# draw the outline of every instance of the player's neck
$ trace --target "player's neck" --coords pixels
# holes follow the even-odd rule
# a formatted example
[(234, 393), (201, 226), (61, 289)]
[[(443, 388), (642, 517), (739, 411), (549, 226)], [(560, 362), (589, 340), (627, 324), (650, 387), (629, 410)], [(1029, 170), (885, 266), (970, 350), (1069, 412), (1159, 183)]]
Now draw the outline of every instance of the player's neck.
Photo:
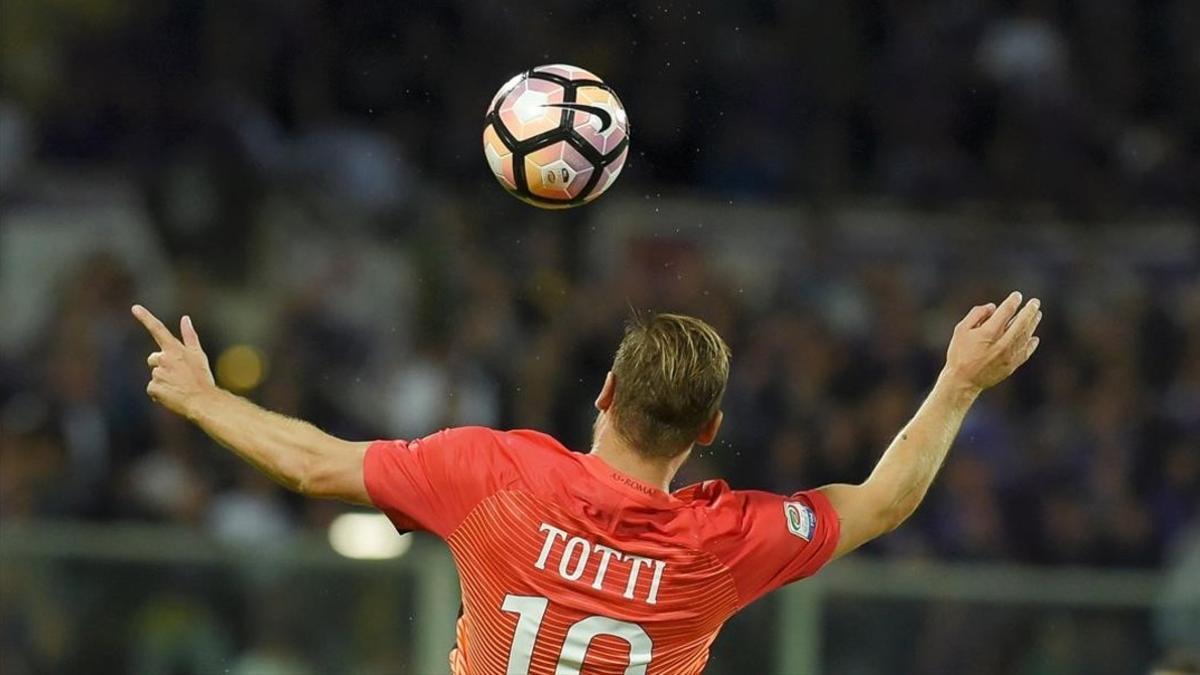
[(678, 470), (686, 460), (690, 452), (686, 452), (674, 458), (663, 460), (648, 458), (633, 449), (610, 428), (605, 425), (598, 425), (590, 454), (598, 457), (615, 470), (649, 485), (657, 487), (665, 492), (670, 492), (670, 484)]

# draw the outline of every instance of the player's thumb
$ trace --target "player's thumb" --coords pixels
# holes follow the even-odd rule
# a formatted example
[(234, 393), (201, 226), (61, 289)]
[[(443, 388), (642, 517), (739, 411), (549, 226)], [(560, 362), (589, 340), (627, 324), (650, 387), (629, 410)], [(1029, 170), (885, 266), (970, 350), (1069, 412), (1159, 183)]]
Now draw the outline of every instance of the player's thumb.
[(181, 334), (185, 346), (198, 349), (201, 348), (199, 337), (189, 316), (186, 315), (181, 318)]

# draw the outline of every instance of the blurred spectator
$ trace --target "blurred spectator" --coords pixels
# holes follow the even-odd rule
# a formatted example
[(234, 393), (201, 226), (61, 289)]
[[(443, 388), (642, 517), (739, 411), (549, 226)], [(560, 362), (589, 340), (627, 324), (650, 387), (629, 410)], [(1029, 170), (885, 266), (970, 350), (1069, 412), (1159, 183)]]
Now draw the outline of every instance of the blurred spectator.
[(1151, 670), (1150, 675), (1200, 675), (1200, 660), (1183, 653), (1168, 656), (1158, 662)]
[(158, 675), (164, 673), (177, 673), (198, 674), (223, 671), (231, 649), (231, 639), (218, 614), (207, 604), (191, 597), (167, 593), (151, 599), (133, 618), (134, 639), (129, 672), (138, 675)]
[(283, 543), (293, 528), (292, 515), (278, 488), (268, 479), (249, 467), (238, 467), (235, 484), (232, 488), (218, 493), (213, 499), (207, 515), (208, 527), (219, 540), (248, 547), (261, 546), (266, 542)]
[(205, 505), (210, 498), (210, 480), (203, 470), (204, 465), (211, 465), (189, 443), (189, 430), (183, 421), (164, 414), (155, 414), (159, 433), (159, 443), (152, 449), (132, 462), (127, 473), (127, 498), (133, 512), (153, 518), (173, 521), (196, 526), (201, 523)]

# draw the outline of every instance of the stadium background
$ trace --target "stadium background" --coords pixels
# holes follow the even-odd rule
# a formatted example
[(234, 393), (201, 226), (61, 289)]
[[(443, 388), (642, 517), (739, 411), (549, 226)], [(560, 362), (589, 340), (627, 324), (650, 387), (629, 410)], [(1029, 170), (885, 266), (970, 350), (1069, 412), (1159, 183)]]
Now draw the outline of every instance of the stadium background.
[[(1192, 0), (569, 3), (423, 2), (4, 0), (0, 12), (0, 663), (3, 673), (80, 672), (191, 673), (421, 672), (432, 624), (456, 610), (442, 595), (422, 605), (437, 548), (419, 540), (401, 561), (357, 562), (330, 552), (325, 533), (345, 507), (290, 497), (143, 397), (148, 340), (126, 313), (134, 299), (169, 317), (191, 313), (224, 382), (268, 406), (352, 438), (410, 437), (459, 423), (546, 429), (577, 449), (587, 447), (591, 407), (629, 305), (697, 313), (729, 337), (735, 357), (723, 437), (688, 466), (683, 481), (722, 475), (735, 486), (782, 490), (862, 478), (934, 377), (952, 323), (970, 305), (1018, 288), (1045, 300), (1042, 349), (1017, 378), (981, 399), (926, 504), (904, 528), (848, 561), (843, 586), (867, 588), (878, 574), (916, 574), (909, 595), (827, 594), (815, 610), (822, 673), (1135, 673), (1176, 647), (1200, 648), (1200, 234), (1200, 6)], [(488, 173), (479, 145), (483, 109), (498, 85), (520, 69), (544, 62), (573, 62), (601, 74), (621, 94), (632, 119), (633, 152), (622, 179), (594, 206), (544, 214), (505, 196)], [(718, 638), (711, 673), (784, 672), (800, 595), (762, 601)], [(946, 570), (967, 575), (962, 598), (936, 583)], [(993, 582), (1027, 595), (970, 600)], [(1052, 583), (1029, 590), (1025, 573)]]

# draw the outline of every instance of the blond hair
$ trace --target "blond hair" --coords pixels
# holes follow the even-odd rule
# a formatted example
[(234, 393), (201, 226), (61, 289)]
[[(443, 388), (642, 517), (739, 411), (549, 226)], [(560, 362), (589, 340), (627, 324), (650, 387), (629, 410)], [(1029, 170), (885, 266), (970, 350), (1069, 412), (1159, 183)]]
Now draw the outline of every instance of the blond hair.
[(700, 319), (683, 315), (634, 312), (627, 324), (624, 337), (616, 353), (612, 369), (616, 384), (614, 401), (610, 410), (617, 432), (643, 454), (652, 457), (672, 457), (687, 449), (718, 411), (727, 385), (731, 353), (726, 343), (712, 327)]

